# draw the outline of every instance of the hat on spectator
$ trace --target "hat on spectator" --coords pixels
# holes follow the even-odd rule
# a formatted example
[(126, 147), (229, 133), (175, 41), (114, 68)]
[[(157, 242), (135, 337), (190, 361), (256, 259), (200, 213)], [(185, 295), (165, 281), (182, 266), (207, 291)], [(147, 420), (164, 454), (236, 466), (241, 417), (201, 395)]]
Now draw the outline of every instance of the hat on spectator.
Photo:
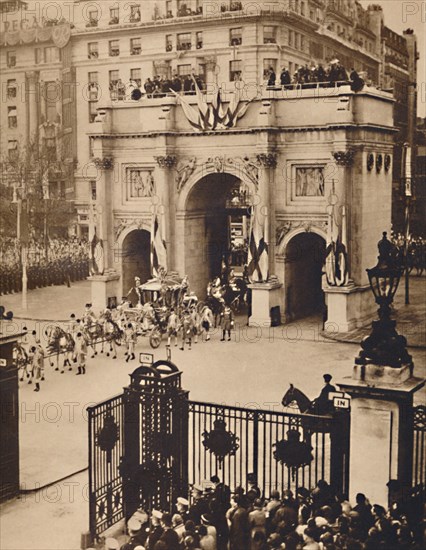
[(327, 521), (324, 517), (320, 516), (316, 516), (318, 517), (315, 517), (315, 522), (316, 526), (320, 528), (325, 526), (329, 523)]
[(194, 484), (193, 486), (193, 490), (201, 493), (203, 492), (203, 488), (202, 486), (198, 484)]
[(189, 506), (189, 502), (186, 498), (182, 497), (178, 497), (177, 500), (177, 504), (179, 504), (185, 506)]
[(324, 373), (323, 378), (325, 382), (330, 382), (332, 378), (333, 377), (329, 374), (325, 374)]
[(296, 494), (301, 496), (303, 498), (308, 498), (310, 494), (308, 489), (304, 487), (300, 487), (296, 490)]
[(115, 538), (110, 537), (105, 540), (105, 550), (117, 550), (121, 547), (120, 546), (118, 542)]
[(134, 518), (130, 518), (127, 525), (130, 537), (131, 536), (138, 533), (139, 533), (141, 526), (141, 522)]
[(153, 509), (152, 512), (152, 516), (158, 519), (161, 519), (163, 515), (162, 512), (155, 509)]
[(211, 514), (206, 513), (206, 514), (201, 515), (201, 520), (202, 524), (207, 525), (211, 525), (211, 521), (212, 519), (210, 515)]

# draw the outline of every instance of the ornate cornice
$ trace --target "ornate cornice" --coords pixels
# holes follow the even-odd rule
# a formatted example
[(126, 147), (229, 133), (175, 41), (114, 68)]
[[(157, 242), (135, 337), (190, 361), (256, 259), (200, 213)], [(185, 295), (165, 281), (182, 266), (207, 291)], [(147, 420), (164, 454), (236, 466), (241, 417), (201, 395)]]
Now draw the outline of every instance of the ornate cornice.
[(177, 161), (177, 157), (173, 155), (168, 155), (164, 156), (156, 156), (154, 157), (159, 167), (171, 169), (172, 168), (176, 165)]
[(112, 157), (105, 157), (101, 158), (97, 157), (92, 160), (92, 161), (96, 168), (103, 170), (109, 170), (113, 169), (114, 165), (114, 161)]

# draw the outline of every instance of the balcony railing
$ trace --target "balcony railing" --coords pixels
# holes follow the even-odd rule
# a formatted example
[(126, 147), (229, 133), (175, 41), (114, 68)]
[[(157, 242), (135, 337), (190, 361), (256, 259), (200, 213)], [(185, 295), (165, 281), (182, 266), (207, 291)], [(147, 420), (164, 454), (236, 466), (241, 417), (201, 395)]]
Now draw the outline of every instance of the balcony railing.
[(99, 57), (99, 53), (97, 52), (89, 52), (88, 57), (88, 59), (97, 59)]
[(119, 49), (111, 49), (109, 53), (110, 56), (112, 57), (119, 56), (120, 54), (120, 53)]
[(120, 24), (119, 23), (119, 19), (118, 17), (114, 17), (110, 19), (109, 24), (110, 25)]

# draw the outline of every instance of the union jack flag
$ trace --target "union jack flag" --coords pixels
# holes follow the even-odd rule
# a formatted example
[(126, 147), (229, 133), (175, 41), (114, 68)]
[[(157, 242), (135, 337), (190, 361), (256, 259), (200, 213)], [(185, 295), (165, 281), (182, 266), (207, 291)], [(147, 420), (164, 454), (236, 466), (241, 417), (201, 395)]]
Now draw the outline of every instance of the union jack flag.
[(250, 222), (250, 234), (248, 254), (248, 273), (251, 282), (266, 282), (269, 278), (269, 249), (268, 240), (267, 221), (266, 217), (261, 214), (256, 207), (252, 207)]

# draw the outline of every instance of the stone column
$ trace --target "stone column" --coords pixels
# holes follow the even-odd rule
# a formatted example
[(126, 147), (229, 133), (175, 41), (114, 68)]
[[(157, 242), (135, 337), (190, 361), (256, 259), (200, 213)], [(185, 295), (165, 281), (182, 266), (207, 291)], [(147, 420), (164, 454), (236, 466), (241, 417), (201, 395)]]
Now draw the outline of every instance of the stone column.
[(208, 92), (214, 92), (217, 84), (217, 77), (216, 73), (217, 59), (215, 56), (204, 57), (206, 73), (206, 80), (207, 88)]
[(118, 301), (118, 282), (120, 277), (114, 264), (114, 237), (113, 214), (113, 159), (109, 157), (105, 157), (95, 159), (95, 164), (99, 172), (100, 176), (97, 182), (96, 191), (96, 201), (97, 223), (96, 229), (98, 238), (103, 241), (103, 273), (91, 276), (92, 303), (95, 310), (106, 308), (110, 300), (114, 298)]
[(280, 294), (281, 285), (275, 276), (271, 276), (274, 268), (275, 242), (275, 224), (272, 220), (271, 209), (271, 189), (274, 179), (274, 173), (277, 163), (276, 153), (261, 153), (257, 155), (257, 160), (260, 165), (258, 195), (254, 202), (255, 206), (256, 215), (262, 217), (264, 228), (264, 239), (268, 246), (268, 270), (269, 268), (268, 280), (261, 282), (253, 282), (249, 287), (252, 292), (252, 301), (251, 314), (249, 321), (249, 326), (263, 326), (267, 327), (273, 324), (279, 324), (278, 318), (272, 320), (271, 309), (281, 305)]
[(162, 216), (165, 223), (164, 233), (167, 246), (167, 269), (171, 270), (175, 268), (174, 251), (175, 219), (175, 210), (173, 204), (174, 170), (176, 163), (176, 157), (172, 155), (158, 156), (155, 159), (158, 165), (155, 170), (154, 177), (156, 188), (157, 204), (153, 205), (161, 210), (164, 209), (164, 216)]

